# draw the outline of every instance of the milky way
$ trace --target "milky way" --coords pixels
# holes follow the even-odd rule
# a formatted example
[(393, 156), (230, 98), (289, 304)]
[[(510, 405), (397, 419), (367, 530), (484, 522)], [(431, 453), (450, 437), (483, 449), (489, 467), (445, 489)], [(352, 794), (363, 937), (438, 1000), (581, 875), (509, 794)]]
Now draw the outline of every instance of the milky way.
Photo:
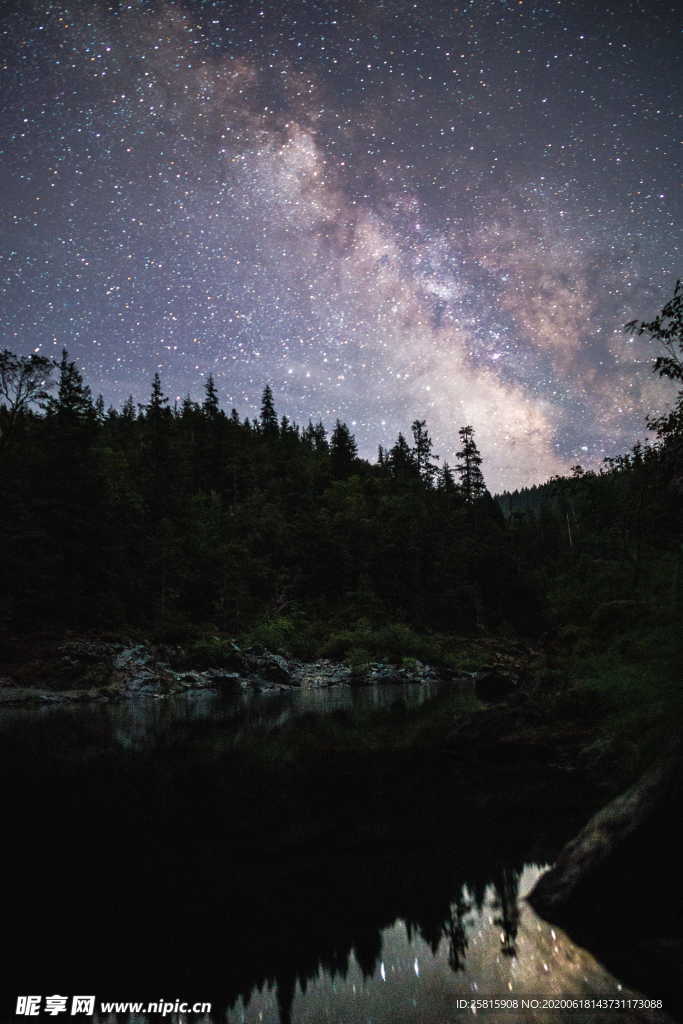
[(213, 373), (225, 407), (254, 416), (264, 383), (272, 385), (278, 410), (299, 422), (347, 420), (367, 457), (424, 417), (442, 457), (452, 462), (459, 425), (474, 424), (489, 486), (496, 489), (536, 482), (577, 462), (592, 467), (644, 435), (644, 415), (666, 407), (672, 388), (650, 375), (651, 348), (621, 331), (626, 320), (651, 317), (671, 295), (680, 264), (679, 146), (681, 45), (676, 8), (672, 3), (492, 0), (256, 3), (207, 2), (27, 3), (2, 5), (2, 157), (1, 346), (57, 356), (65, 345), (106, 402), (145, 401), (155, 370), (172, 400), (202, 395), (202, 382)]

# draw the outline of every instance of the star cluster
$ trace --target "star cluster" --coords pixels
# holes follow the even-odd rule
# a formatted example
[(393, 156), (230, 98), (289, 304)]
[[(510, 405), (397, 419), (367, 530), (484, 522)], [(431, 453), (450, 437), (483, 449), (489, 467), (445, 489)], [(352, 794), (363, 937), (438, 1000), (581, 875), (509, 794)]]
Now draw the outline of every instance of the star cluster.
[(272, 385), (278, 410), (296, 421), (346, 419), (368, 457), (416, 418), (426, 419), (442, 458), (452, 461), (459, 425), (474, 424), (491, 488), (520, 486), (621, 451), (643, 432), (643, 417), (668, 405), (671, 389), (648, 373), (652, 351), (620, 330), (626, 320), (651, 317), (671, 294), (679, 266), (680, 223), (677, 121), (681, 73), (676, 7), (657, 0), (628, 0), (606, 5), (569, 0), (388, 0), (229, 2), (158, 0), (56, 2), (27, 0), (3, 5), (0, 32), (3, 107), (0, 280), (3, 348), (58, 356), (64, 345), (108, 403), (146, 399), (155, 370), (172, 399), (201, 395), (203, 378), (213, 373), (224, 405), (254, 416), (264, 383)]

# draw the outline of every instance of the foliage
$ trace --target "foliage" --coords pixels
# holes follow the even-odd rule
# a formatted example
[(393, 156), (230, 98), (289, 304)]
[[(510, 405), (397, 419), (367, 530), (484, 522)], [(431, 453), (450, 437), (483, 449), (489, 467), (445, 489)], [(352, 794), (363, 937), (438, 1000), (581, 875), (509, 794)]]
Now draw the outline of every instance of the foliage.
[(33, 405), (43, 407), (48, 399), (50, 390), (54, 383), (50, 378), (54, 367), (52, 360), (34, 353), (28, 356), (19, 356), (5, 349), (0, 352), (0, 445), (4, 446), (9, 442), (18, 421)]
[[(639, 336), (645, 334), (663, 348), (666, 354), (657, 356), (651, 369), (660, 376), (675, 381), (683, 382), (683, 285), (679, 279), (676, 283), (673, 298), (666, 303), (661, 312), (652, 321), (646, 322), (634, 320), (624, 326), (626, 330)], [(681, 387), (674, 407), (668, 414), (650, 419), (647, 426), (656, 431), (659, 438), (671, 442), (677, 439), (677, 452), (680, 459), (683, 431), (683, 387)]]
[(362, 665), (371, 661), (385, 660), (398, 665), (406, 658), (417, 659), (434, 663), (440, 660), (439, 649), (432, 637), (424, 632), (418, 632), (407, 625), (400, 623), (391, 623), (381, 626), (373, 626), (366, 621), (361, 621), (352, 628), (333, 632), (321, 648), (322, 656), (334, 659), (345, 659), (352, 665)]
[[(575, 465), (570, 476), (492, 499), (486, 490), (472, 426), (461, 428), (456, 477), (446, 464), (438, 471), (426, 422), (412, 422), (412, 447), (403, 434), (373, 465), (360, 458), (349, 426), (338, 421), (329, 440), (322, 423), (301, 428), (276, 414), (272, 389), (264, 388), (260, 420), (252, 423), (222, 411), (214, 378), (206, 380), (204, 401), (171, 408), (156, 374), (149, 401), (136, 410), (131, 398), (118, 411), (94, 402), (80, 371), (63, 352), (56, 395), (48, 396), (48, 366), (32, 357), (3, 355), (6, 376), (0, 410), (3, 426), (13, 417), (13, 443), (0, 447), (0, 526), (4, 540), (0, 594), (0, 628), (13, 632), (86, 627), (135, 629), (190, 648), (199, 665), (219, 666), (230, 662), (229, 635), (295, 656), (343, 658), (356, 668), (374, 660), (416, 659), (461, 668), (475, 667), (462, 640), (455, 645), (447, 638), (488, 633), (558, 639), (579, 661), (593, 656), (597, 644), (618, 658), (647, 659), (647, 643), (637, 644), (659, 620), (678, 630), (683, 602), (683, 530), (680, 420), (675, 409), (654, 443), (638, 444), (594, 473)], [(680, 380), (681, 292), (680, 285), (658, 319), (634, 327), (668, 347), (654, 369)], [(17, 399), (16, 383), (23, 372), (29, 381)]]
[(158, 374), (154, 374), (149, 401), (136, 408), (131, 398), (118, 411), (94, 400), (80, 370), (64, 350), (54, 397), (33, 390), (34, 405), (45, 400), (45, 416), (26, 399), (15, 408), (16, 443), (3, 451), (0, 521), (7, 544), (0, 612), (8, 629), (28, 629), (38, 620), (69, 628), (127, 626), (188, 638), (211, 622), (217, 634), (245, 635), (276, 650), (317, 652), (323, 639), (308, 624), (326, 622), (328, 635), (341, 622), (399, 622), (397, 636), (369, 634), (348, 644), (373, 656), (421, 655), (417, 637), (428, 628), (462, 632), (515, 617), (517, 570), (501, 526), (502, 517), (487, 495), (465, 498), (447, 467), (439, 474), (425, 420), (412, 423), (413, 448), (401, 437), (377, 466), (360, 459), (349, 426), (337, 420), (329, 442), (322, 423), (302, 429), (277, 415), (271, 388), (264, 388), (260, 420), (252, 424), (222, 410), (214, 379), (209, 377), (201, 405), (188, 398), (172, 409)]

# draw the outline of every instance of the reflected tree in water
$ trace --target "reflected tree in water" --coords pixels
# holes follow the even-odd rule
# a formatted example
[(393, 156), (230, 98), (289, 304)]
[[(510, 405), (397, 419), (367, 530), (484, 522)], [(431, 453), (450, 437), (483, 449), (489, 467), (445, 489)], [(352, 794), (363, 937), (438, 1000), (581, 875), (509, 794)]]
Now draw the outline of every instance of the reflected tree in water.
[(464, 970), (468, 946), (468, 942), (464, 917), (472, 908), (463, 887), (456, 901), (451, 904), (449, 915), (443, 925), (443, 933), (448, 943), (448, 962), (454, 972)]
[(500, 912), (494, 920), (495, 924), (501, 927), (501, 950), (504, 955), (511, 957), (516, 957), (516, 941), (519, 923), (519, 884), (521, 872), (515, 868), (503, 867), (496, 875), (492, 883), (496, 893), (496, 906)]

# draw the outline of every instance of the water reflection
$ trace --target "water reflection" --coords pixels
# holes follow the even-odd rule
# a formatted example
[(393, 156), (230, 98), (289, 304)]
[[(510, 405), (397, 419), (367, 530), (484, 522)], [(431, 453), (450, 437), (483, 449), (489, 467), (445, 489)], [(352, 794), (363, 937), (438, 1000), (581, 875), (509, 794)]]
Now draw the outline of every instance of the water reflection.
[[(252, 698), (239, 694), (83, 708), (5, 713), (0, 746), (0, 775), (12, 780), (3, 797), (12, 840), (5, 865), (7, 929), (13, 940), (5, 964), (6, 1006), (21, 992), (96, 992), (101, 999), (157, 999), (163, 995), (212, 1002), (215, 1021), (275, 1024), (310, 1022), (441, 1024), (466, 1018), (452, 1007), (459, 994), (615, 994), (619, 984), (588, 955), (534, 916), (518, 898), (584, 818), (574, 790), (555, 779), (539, 823), (537, 795), (485, 792), (440, 753), (314, 755), (289, 763), (229, 748), (225, 736), (318, 708), (333, 713), (370, 705), (421, 702), (431, 695), (432, 687), (393, 687), (354, 691), (345, 688)], [(67, 918), (83, 924), (66, 945), (63, 932)], [(541, 1015), (506, 1016), (501, 1021), (560, 1019)], [(623, 1023), (637, 1018), (621, 1012)]]
[(141, 749), (177, 725), (204, 722), (234, 728), (278, 727), (297, 715), (309, 713), (358, 712), (371, 709), (389, 709), (399, 704), (408, 708), (417, 707), (434, 698), (446, 685), (455, 697), (460, 689), (464, 705), (470, 700), (470, 683), (444, 684), (434, 680), (422, 683), (380, 684), (357, 687), (344, 685), (316, 688), (273, 689), (265, 692), (238, 689), (189, 691), (163, 699), (145, 696), (119, 702), (96, 704), (49, 704), (0, 708), (0, 731), (39, 721), (49, 724), (54, 720), (72, 718), (79, 721), (98, 722), (111, 727), (113, 740), (125, 749)]
[[(576, 1022), (615, 1022), (615, 1011), (586, 1010), (570, 1014), (542, 1007), (502, 1013), (473, 1009), (469, 1000), (475, 997), (538, 998), (627, 998), (635, 996), (562, 932), (542, 921), (520, 897), (528, 892), (543, 868), (527, 864), (521, 872), (509, 869), (477, 895), (464, 886), (437, 929), (401, 918), (381, 931), (375, 950), (354, 948), (346, 962), (335, 967), (320, 967), (316, 977), (288, 984), (284, 992), (276, 985), (253, 991), (247, 1001), (240, 999), (226, 1017), (233, 1024), (317, 1024), (322, 1021), (343, 1024), (443, 1024), (481, 1017), (490, 1022), (534, 1021), (543, 1024), (562, 1020)], [(617, 1015), (621, 1022), (666, 1020), (662, 1013), (624, 1010)], [(468, 1000), (468, 1005), (458, 1006), (458, 1000)]]

